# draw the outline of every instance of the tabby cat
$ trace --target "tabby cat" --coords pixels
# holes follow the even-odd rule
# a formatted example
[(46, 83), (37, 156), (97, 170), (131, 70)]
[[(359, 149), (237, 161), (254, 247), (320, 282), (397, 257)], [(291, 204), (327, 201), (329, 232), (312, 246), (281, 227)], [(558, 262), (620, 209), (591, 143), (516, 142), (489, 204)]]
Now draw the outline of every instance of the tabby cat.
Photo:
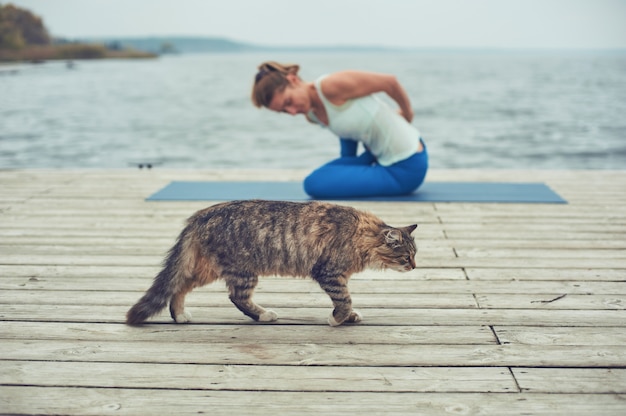
[(254, 303), (252, 297), (259, 276), (273, 275), (307, 277), (312, 277), (331, 298), (335, 309), (327, 320), (331, 326), (359, 322), (362, 316), (353, 309), (347, 284), (351, 275), (366, 268), (389, 269), (405, 272), (415, 268), (416, 245), (411, 235), (417, 225), (400, 228), (391, 227), (372, 214), (349, 207), (320, 202), (301, 203), (277, 201), (250, 200), (221, 203), (199, 211), (189, 218), (185, 227), (166, 257), (162, 271), (156, 276), (150, 290), (127, 312), (127, 324), (138, 325), (159, 312), (169, 303), (171, 317), (178, 323), (189, 322), (192, 316), (184, 308), (185, 295), (193, 289), (220, 279), (225, 279), (231, 302), (246, 315), (257, 321), (267, 322), (277, 320), (277, 314)]

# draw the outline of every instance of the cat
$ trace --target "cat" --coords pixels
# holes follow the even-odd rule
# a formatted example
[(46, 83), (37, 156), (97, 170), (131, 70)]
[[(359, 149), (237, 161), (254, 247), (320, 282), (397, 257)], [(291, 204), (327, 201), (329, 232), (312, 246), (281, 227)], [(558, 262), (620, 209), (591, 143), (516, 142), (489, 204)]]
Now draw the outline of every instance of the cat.
[(184, 308), (185, 295), (193, 289), (220, 279), (225, 280), (232, 303), (242, 312), (256, 321), (266, 322), (275, 321), (278, 317), (275, 312), (263, 308), (251, 300), (259, 276), (275, 275), (312, 278), (326, 291), (335, 307), (327, 321), (332, 326), (361, 321), (362, 315), (353, 309), (347, 284), (351, 275), (366, 268), (385, 269), (407, 272), (415, 268), (416, 243), (411, 235), (417, 224), (397, 229), (387, 225), (375, 215), (345, 206), (322, 202), (299, 202), (244, 200), (217, 204), (193, 214), (165, 259), (162, 271), (155, 278), (152, 285), (144, 295), (126, 314), (127, 324), (137, 326), (169, 305), (171, 317), (178, 323), (190, 322), (192, 316)]

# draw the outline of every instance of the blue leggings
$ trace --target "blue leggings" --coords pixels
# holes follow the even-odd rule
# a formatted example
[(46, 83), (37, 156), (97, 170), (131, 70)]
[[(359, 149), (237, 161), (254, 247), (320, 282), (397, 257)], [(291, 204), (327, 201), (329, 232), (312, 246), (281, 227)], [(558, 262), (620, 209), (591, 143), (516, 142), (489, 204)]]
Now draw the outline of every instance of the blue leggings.
[(428, 156), (426, 146), (422, 140), (423, 151), (390, 166), (382, 166), (376, 163), (375, 157), (368, 150), (356, 157), (358, 142), (341, 138), (341, 157), (330, 162), (318, 168), (304, 179), (304, 191), (313, 198), (331, 198), (335, 199), (361, 197), (406, 195), (416, 190), (424, 181), (428, 167)]

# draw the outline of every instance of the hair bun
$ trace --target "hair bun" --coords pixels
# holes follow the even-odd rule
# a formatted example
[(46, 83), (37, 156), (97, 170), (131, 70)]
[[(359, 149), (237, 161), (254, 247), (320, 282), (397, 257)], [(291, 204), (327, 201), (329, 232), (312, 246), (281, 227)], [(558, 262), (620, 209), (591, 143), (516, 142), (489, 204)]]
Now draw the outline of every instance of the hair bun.
[(271, 71), (275, 71), (279, 72), (283, 74), (287, 74), (292, 73), (297, 75), (300, 68), (298, 64), (281, 64), (275, 61), (267, 61), (258, 66), (258, 71), (265, 71), (269, 72)]

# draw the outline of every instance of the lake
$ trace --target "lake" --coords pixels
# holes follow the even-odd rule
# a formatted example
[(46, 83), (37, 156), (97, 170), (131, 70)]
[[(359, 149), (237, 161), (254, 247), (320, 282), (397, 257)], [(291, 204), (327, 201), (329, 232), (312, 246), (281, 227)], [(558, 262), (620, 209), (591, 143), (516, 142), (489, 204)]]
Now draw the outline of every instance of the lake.
[(303, 116), (291, 116), (254, 108), (249, 97), (256, 66), (265, 59), (299, 63), (304, 80), (312, 80), (322, 74), (349, 68), (394, 73), (410, 95), (415, 114), (414, 122), (428, 145), (432, 168), (604, 169), (625, 169), (626, 163), (626, 54), (615, 52), (460, 52), (362, 53), (281, 53), (271, 57), (256, 53), (171, 55), (152, 60), (78, 61), (71, 69), (63, 62), (16, 66), (10, 71), (0, 66), (0, 168), (120, 168), (143, 162), (170, 168), (313, 168), (339, 155), (338, 140), (327, 130), (306, 122)]

